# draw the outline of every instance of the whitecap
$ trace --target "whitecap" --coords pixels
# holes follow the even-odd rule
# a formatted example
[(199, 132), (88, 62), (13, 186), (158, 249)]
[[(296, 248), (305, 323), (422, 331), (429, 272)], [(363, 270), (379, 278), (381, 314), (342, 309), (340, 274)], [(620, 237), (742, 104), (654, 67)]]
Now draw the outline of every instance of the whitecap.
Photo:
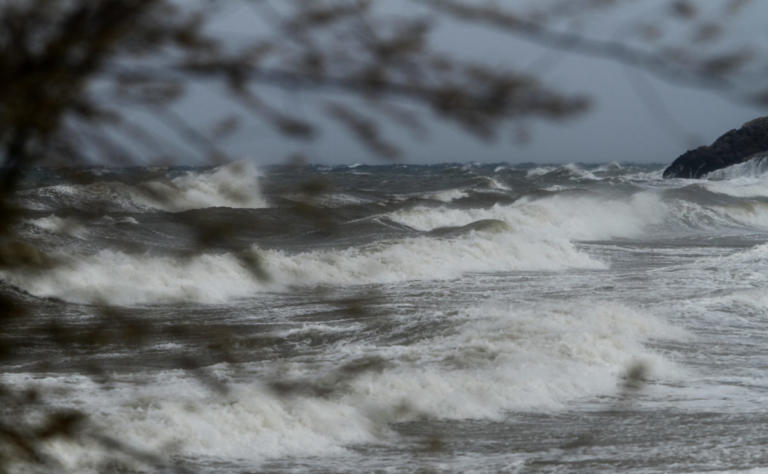
[[(253, 366), (255, 382), (230, 382), (228, 394), (210, 393), (192, 377), (179, 371), (161, 371), (148, 383), (114, 382), (106, 392), (84, 376), (68, 375), (31, 380), (31, 376), (16, 374), (3, 375), (3, 382), (23, 387), (35, 383), (48, 393), (58, 394), (57, 406), (87, 404), (94, 425), (120, 431), (120, 439), (130, 446), (151, 451), (163, 445), (162, 456), (240, 460), (251, 464), (287, 456), (331, 456), (350, 453), (347, 449), (354, 444), (382, 442), (392, 436), (390, 424), (421, 419), (459, 420), (466, 419), (501, 419), (510, 411), (539, 412), (566, 409), (573, 401), (600, 395), (618, 395), (626, 368), (642, 363), (651, 381), (677, 381), (686, 378), (685, 370), (645, 345), (651, 339), (685, 339), (688, 334), (653, 315), (625, 305), (586, 299), (527, 307), (492, 301), (476, 307), (460, 309), (453, 317), (454, 330), (426, 337), (411, 345), (376, 345), (359, 339), (311, 361), (288, 360), (267, 370)], [(43, 448), (70, 471), (85, 471), (101, 462), (99, 448), (55, 440)], [(337, 369), (347, 363), (372, 358), (383, 361), (381, 367), (339, 379)], [(266, 382), (276, 375), (279, 381), (300, 387), (290, 394), (272, 390)], [(332, 392), (319, 397), (311, 388), (318, 383), (333, 387)], [(228, 378), (226, 366), (208, 368), (219, 377)]]
[[(130, 305), (163, 302), (223, 303), (233, 298), (253, 296), (259, 292), (283, 290), (295, 285), (347, 285), (400, 282), (414, 280), (455, 279), (466, 273), (516, 271), (560, 271), (571, 268), (604, 269), (606, 265), (577, 249), (566, 239), (508, 232), (488, 232), (472, 230), (460, 237), (451, 239), (417, 237), (338, 250), (317, 250), (292, 254), (277, 250), (263, 250), (255, 247), (245, 253), (245, 260), (232, 253), (204, 254), (191, 257), (177, 257), (149, 255), (133, 255), (111, 250), (103, 250), (91, 255), (59, 255), (60, 264), (46, 272), (3, 270), (0, 274), (6, 281), (38, 296), (59, 298), (67, 301), (87, 303), (104, 301), (113, 304)], [(257, 273), (245, 261), (259, 261)], [(259, 278), (262, 271), (268, 278)]]
[(390, 219), (416, 229), (426, 231), (442, 227), (455, 227), (464, 226), (479, 220), (493, 219), (505, 222), (513, 229), (532, 238), (546, 239), (555, 237), (570, 240), (595, 240), (619, 237), (636, 237), (642, 235), (648, 228), (663, 221), (669, 210), (656, 192), (639, 192), (625, 199), (612, 199), (596, 196), (570, 196), (558, 195), (535, 200), (523, 198), (510, 205), (496, 204), (490, 208), (458, 209), (446, 207), (435, 208), (420, 206), (390, 213)]

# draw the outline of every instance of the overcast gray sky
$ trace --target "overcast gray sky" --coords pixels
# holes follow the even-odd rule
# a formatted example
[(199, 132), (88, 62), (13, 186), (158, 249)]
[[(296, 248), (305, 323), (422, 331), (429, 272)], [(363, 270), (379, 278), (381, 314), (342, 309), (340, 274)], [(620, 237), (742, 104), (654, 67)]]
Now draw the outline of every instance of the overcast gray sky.
[[(506, 135), (489, 144), (464, 133), (455, 126), (443, 123), (428, 112), (423, 115), (432, 126), (428, 136), (417, 138), (403, 130), (385, 129), (404, 151), (403, 162), (427, 163), (472, 161), (522, 163), (608, 162), (612, 161), (668, 163), (688, 149), (711, 142), (724, 132), (758, 116), (768, 114), (768, 110), (734, 102), (709, 91), (664, 82), (648, 72), (613, 61), (552, 50), (490, 31), (486, 28), (463, 28), (448, 22), (433, 40), (448, 51), (465, 54), (501, 67), (517, 69), (526, 67), (556, 90), (585, 94), (592, 99), (592, 107), (585, 113), (563, 121), (526, 120), (524, 124), (530, 138), (522, 144), (516, 137), (515, 128), (510, 126)], [(263, 126), (247, 127), (233, 137), (229, 143), (231, 154), (263, 164), (279, 162), (292, 152), (300, 152), (315, 163), (384, 163), (339, 128), (327, 125), (316, 140), (306, 143), (290, 142)], [(768, 34), (763, 19), (768, 17), (768, 2), (754, 2), (734, 26), (743, 38), (768, 45)], [(271, 98), (291, 112), (313, 116), (317, 97), (310, 93), (273, 91)], [(234, 7), (215, 24), (222, 31), (247, 31), (253, 28), (253, 12)], [(187, 108), (194, 113), (209, 109), (210, 105), (202, 92)], [(613, 29), (627, 18), (600, 20)], [(646, 8), (662, 2), (649, 0), (639, 3)], [(514, 5), (519, 2), (510, 1), (502, 4)]]

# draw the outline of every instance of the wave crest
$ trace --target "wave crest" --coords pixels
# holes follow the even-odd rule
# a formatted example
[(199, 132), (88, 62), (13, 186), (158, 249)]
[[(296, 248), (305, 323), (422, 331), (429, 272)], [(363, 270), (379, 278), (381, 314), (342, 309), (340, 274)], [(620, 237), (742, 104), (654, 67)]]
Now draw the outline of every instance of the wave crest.
[[(630, 364), (644, 363), (652, 380), (677, 380), (686, 375), (678, 366), (644, 344), (650, 339), (685, 339), (685, 332), (651, 315), (618, 303), (583, 300), (529, 307), (492, 302), (457, 311), (455, 318), (453, 331), (424, 338), (411, 345), (377, 346), (363, 340), (348, 343), (342, 351), (308, 361), (291, 360), (270, 370), (254, 368), (256, 378), (273, 379), (309, 388), (286, 395), (271, 389), (267, 383), (232, 383), (226, 396), (208, 394), (193, 378), (170, 370), (156, 375), (158, 382), (135, 387), (119, 382), (110, 391), (86, 390), (94, 384), (83, 376), (50, 377), (40, 381), (49, 388), (78, 385), (88, 397), (88, 406), (93, 407), (95, 424), (119, 427), (126, 443), (141, 448), (168, 446), (167, 456), (208, 456), (255, 462), (286, 456), (342, 455), (351, 444), (385, 441), (393, 423), (423, 419), (499, 419), (509, 410), (533, 412), (556, 410), (581, 397), (617, 394), (620, 377)], [(74, 471), (98, 464), (92, 457), (99, 451), (55, 441), (49, 451)], [(358, 360), (382, 360), (375, 370), (366, 370), (339, 380), (339, 369)], [(332, 395), (313, 394), (309, 386), (335, 380)], [(8, 383), (26, 383), (25, 375), (10, 374), (2, 380)], [(226, 367), (213, 367), (219, 376), (227, 377)]]
[(420, 206), (391, 213), (389, 217), (394, 221), (422, 231), (429, 231), (439, 228), (465, 226), (477, 221), (492, 220), (504, 222), (512, 229), (533, 238), (548, 239), (555, 237), (570, 240), (596, 240), (617, 237), (634, 237), (642, 234), (649, 226), (661, 223), (667, 214), (667, 207), (656, 193), (639, 192), (624, 200), (589, 196), (571, 196), (562, 194), (542, 199), (521, 199), (510, 205), (497, 204), (489, 208), (478, 208), (462, 209), (446, 207), (428, 207)]
[(33, 208), (57, 210), (63, 205), (70, 208), (90, 210), (94, 208), (136, 211), (156, 210), (174, 212), (215, 207), (244, 208), (263, 208), (269, 206), (261, 193), (259, 182), (260, 175), (255, 166), (247, 162), (235, 162), (205, 171), (189, 171), (179, 176), (132, 184), (114, 181), (105, 181), (81, 185), (57, 185), (34, 189), (19, 193), (25, 202)]
[[(412, 280), (455, 279), (466, 273), (508, 271), (556, 271), (571, 268), (604, 269), (605, 265), (577, 249), (566, 239), (541, 239), (499, 231), (497, 223), (492, 223), (493, 231), (465, 229), (460, 237), (453, 239), (420, 237), (337, 250), (320, 250), (291, 254), (277, 250), (249, 249), (243, 257), (233, 253), (205, 254), (187, 258), (134, 255), (108, 250), (80, 257), (62, 256), (62, 264), (45, 272), (6, 271), (1, 274), (7, 281), (37, 296), (58, 298), (67, 301), (84, 303), (103, 302), (126, 305), (175, 302), (221, 303), (233, 298), (249, 297), (263, 291), (281, 290), (297, 285), (347, 285), (400, 282)], [(259, 261), (259, 268), (256, 273), (245, 262)], [(259, 278), (263, 272), (268, 278)]]

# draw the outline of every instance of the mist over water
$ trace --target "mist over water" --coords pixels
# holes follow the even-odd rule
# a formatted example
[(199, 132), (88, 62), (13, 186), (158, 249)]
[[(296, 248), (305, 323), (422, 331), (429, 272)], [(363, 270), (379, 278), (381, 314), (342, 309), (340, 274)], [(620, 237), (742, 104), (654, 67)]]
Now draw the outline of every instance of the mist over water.
[[(146, 350), (57, 353), (47, 346), (34, 346), (1, 374), (6, 383), (39, 385), (52, 391), (61, 406), (86, 408), (95, 422), (140, 449), (157, 450), (170, 461), (205, 472), (418, 470), (497, 472), (617, 471), (680, 472), (744, 470), (768, 466), (763, 441), (768, 300), (768, 178), (762, 165), (723, 170), (705, 180), (661, 180), (661, 166), (628, 164), (537, 166), (447, 164), (256, 169), (245, 162), (208, 169), (82, 170), (77, 180), (45, 169), (29, 177), (17, 203), (29, 211), (20, 229), (26, 239), (54, 256), (59, 264), (49, 271), (2, 270), (3, 284), (46, 318), (55, 314), (61, 325), (75, 328), (92, 318), (99, 304), (115, 305), (134, 317), (169, 326), (182, 323), (194, 329), (191, 339), (159, 334)], [(97, 469), (99, 450), (54, 441), (46, 449), (72, 473)], [(234, 330), (236, 362), (211, 359), (200, 349), (220, 327)], [(174, 361), (187, 354), (202, 357), (208, 370), (231, 388), (226, 394), (212, 390)], [(93, 362), (114, 375), (107, 391), (79, 368)], [(227, 229), (202, 250), (191, 229)], [(257, 273), (246, 262), (259, 262)]]

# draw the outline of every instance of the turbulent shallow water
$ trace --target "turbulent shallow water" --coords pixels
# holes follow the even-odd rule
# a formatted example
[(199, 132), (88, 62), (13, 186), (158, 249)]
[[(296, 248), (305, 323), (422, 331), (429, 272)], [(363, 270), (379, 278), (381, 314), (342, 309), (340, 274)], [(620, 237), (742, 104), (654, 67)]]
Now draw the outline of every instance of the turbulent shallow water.
[[(258, 170), (243, 162), (210, 169), (38, 170), (29, 177), (17, 200), (28, 212), (18, 231), (59, 262), (49, 271), (2, 270), (5, 289), (36, 310), (13, 330), (31, 342), (2, 372), (3, 383), (44, 388), (56, 405), (88, 411), (93, 424), (135, 449), (156, 452), (165, 463), (207, 472), (303, 471), (344, 472), (436, 470), (462, 472), (701, 472), (768, 468), (765, 368), (768, 360), (768, 180), (764, 167), (735, 167), (703, 180), (661, 180), (661, 165), (414, 165), (277, 168)], [(58, 327), (77, 331), (102, 318), (105, 305), (118, 313), (112, 330), (124, 331), (124, 321), (146, 321), (154, 331), (137, 346), (119, 343), (65, 350), (34, 335), (36, 324), (54, 319)], [(100, 453), (92, 446), (54, 440), (45, 449), (68, 471), (99, 470)]]

